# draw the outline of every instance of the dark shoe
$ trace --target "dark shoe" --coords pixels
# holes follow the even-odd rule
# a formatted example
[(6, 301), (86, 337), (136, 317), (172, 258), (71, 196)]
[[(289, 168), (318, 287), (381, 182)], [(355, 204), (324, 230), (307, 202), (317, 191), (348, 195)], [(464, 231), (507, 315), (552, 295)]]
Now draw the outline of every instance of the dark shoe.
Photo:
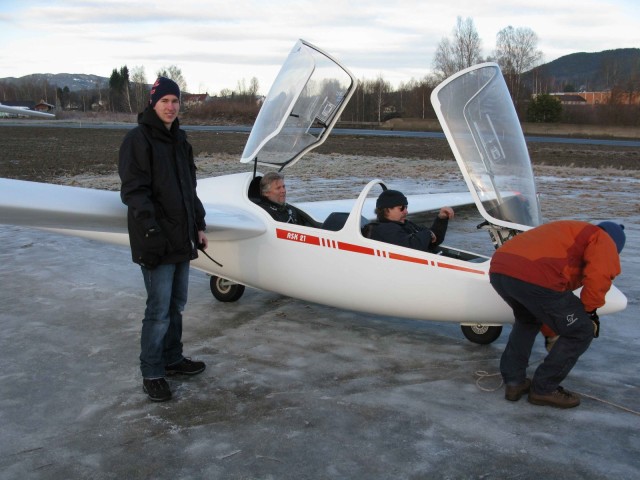
[(517, 401), (526, 393), (530, 392), (531, 381), (528, 377), (524, 382), (516, 385), (505, 384), (505, 399), (511, 401)]
[(532, 389), (529, 393), (528, 400), (532, 404), (544, 406), (550, 406), (563, 409), (577, 407), (580, 403), (580, 397), (575, 393), (565, 390), (561, 387), (558, 387), (555, 391), (549, 394), (537, 394)]
[(147, 394), (149, 399), (156, 402), (161, 402), (166, 401), (171, 399), (172, 395), (168, 384), (164, 378), (157, 378), (153, 379), (143, 379), (143, 391)]
[(200, 373), (204, 371), (206, 367), (205, 363), (200, 361), (193, 361), (187, 358), (183, 358), (183, 360), (175, 364), (165, 367), (165, 375), (174, 375), (178, 374), (187, 375), (195, 375)]

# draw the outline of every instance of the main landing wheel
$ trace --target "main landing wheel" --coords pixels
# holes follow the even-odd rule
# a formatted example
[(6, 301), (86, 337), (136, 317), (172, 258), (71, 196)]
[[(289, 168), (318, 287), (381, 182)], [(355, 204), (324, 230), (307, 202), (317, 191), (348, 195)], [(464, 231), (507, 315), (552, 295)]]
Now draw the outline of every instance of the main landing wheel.
[(482, 344), (484, 345), (489, 344), (496, 340), (501, 334), (503, 326), (487, 326), (480, 324), (476, 325), (461, 325), (461, 329), (465, 337), (470, 341), (477, 344)]
[(245, 286), (216, 276), (211, 276), (210, 281), (210, 288), (213, 295), (216, 299), (222, 302), (234, 302), (241, 298), (245, 290)]

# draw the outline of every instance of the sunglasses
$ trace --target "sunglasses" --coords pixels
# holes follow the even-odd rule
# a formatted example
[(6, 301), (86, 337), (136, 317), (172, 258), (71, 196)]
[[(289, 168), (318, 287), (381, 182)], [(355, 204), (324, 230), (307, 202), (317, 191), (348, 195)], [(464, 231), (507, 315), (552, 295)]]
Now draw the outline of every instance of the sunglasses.
[(402, 205), (395, 208), (399, 208), (402, 213), (404, 211), (407, 210), (408, 206), (406, 205)]

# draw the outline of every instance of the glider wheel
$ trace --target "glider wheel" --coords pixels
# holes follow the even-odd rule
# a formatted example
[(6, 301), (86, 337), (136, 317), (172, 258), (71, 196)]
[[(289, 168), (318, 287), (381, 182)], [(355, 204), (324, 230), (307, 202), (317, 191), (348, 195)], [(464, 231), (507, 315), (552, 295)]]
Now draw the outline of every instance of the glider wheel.
[(461, 329), (465, 337), (471, 342), (484, 345), (489, 344), (496, 340), (501, 334), (503, 326), (487, 326), (480, 324), (476, 325), (461, 325)]
[(245, 290), (245, 286), (216, 276), (211, 276), (210, 281), (210, 288), (213, 295), (216, 299), (222, 302), (234, 302), (241, 298)]

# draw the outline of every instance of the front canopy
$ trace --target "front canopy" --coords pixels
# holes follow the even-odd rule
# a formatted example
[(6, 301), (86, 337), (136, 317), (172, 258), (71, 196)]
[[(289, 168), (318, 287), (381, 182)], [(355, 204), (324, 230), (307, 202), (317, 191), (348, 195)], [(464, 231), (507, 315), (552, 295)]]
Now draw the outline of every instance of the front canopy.
[(523, 134), (509, 92), (498, 65), (494, 63), (485, 63), (468, 68), (451, 77), (434, 89), (431, 99), (444, 131), (469, 188), (483, 217), (491, 223), (504, 227), (524, 230), (542, 223), (540, 209), (530, 160)]
[(290, 53), (272, 86), (257, 117), (241, 158), (241, 162), (246, 163), (256, 161), (261, 164), (281, 168), (293, 164), (310, 150), (320, 145), (327, 137), (349, 99), (355, 90), (356, 81), (352, 74), (332, 57), (300, 39)]

